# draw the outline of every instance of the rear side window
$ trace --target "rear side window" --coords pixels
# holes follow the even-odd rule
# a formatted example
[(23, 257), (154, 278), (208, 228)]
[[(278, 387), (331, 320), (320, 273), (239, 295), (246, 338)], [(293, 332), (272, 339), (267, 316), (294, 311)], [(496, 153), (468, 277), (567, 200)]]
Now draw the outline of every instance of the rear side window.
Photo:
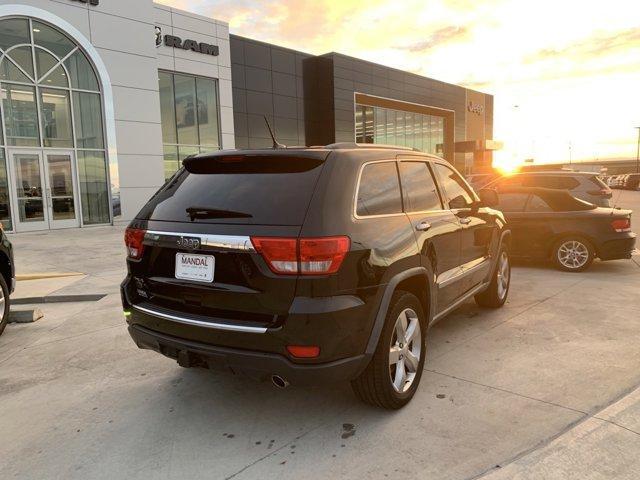
[(524, 176), (523, 186), (548, 188), (552, 189), (569, 190), (575, 188), (579, 185), (579, 181), (572, 177), (568, 176), (559, 176), (537, 175)]
[(469, 208), (473, 202), (472, 194), (468, 191), (467, 187), (460, 175), (450, 168), (444, 165), (435, 163), (434, 167), (443, 188), (446, 199), (447, 208), (452, 209)]
[(442, 206), (436, 185), (428, 165), (426, 162), (404, 161), (400, 163), (400, 173), (403, 193), (405, 200), (405, 211), (410, 212), (418, 212), (432, 210), (441, 210)]
[(402, 203), (396, 163), (394, 160), (388, 162), (374, 163), (365, 165), (362, 171), (358, 188), (356, 212), (358, 216), (367, 216), (402, 213)]
[(520, 212), (524, 211), (525, 205), (529, 195), (524, 193), (500, 193), (499, 196), (499, 203), (495, 208), (499, 210), (505, 212)]
[(549, 212), (553, 211), (553, 210), (546, 201), (539, 196), (534, 194), (535, 195), (531, 195), (531, 198), (527, 206), (527, 211), (532, 212)]
[(301, 225), (323, 166), (322, 160), (308, 158), (265, 156), (234, 156), (210, 158), (195, 158), (180, 171), (151, 199), (137, 217), (143, 219), (178, 222), (283, 225)]

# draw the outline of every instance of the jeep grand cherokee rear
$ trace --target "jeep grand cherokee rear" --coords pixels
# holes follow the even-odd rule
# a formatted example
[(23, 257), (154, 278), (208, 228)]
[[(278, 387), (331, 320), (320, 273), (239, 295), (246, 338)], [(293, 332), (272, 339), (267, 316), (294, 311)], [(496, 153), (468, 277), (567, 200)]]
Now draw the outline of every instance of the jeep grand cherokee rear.
[[(404, 167), (397, 159), (404, 149), (360, 148), (339, 147), (223, 152), (186, 159), (183, 168), (166, 183), (139, 213), (126, 232), (128, 275), (121, 288), (130, 334), (140, 348), (155, 350), (187, 367), (196, 366), (242, 373), (258, 379), (271, 379), (279, 386), (353, 380), (356, 393), (365, 401), (395, 409), (409, 401), (418, 385), (425, 356), (423, 346), (428, 324), (473, 295), (486, 305), (503, 305), (508, 289), (508, 265), (501, 213), (480, 208), (479, 200), (454, 170), (443, 164), (429, 167), (429, 157), (421, 155)], [(399, 170), (412, 172), (404, 190), (409, 194), (413, 186), (425, 187), (427, 178), (432, 184), (427, 193), (436, 213), (409, 213), (409, 202), (419, 203), (425, 199), (401, 199)], [(468, 230), (472, 243), (462, 258), (463, 230)], [(440, 256), (436, 270), (424, 264), (428, 255)], [(383, 378), (383, 386), (366, 387), (371, 379)], [(445, 209), (445, 188), (455, 197)], [(444, 176), (437, 187), (438, 169), (456, 180)]]

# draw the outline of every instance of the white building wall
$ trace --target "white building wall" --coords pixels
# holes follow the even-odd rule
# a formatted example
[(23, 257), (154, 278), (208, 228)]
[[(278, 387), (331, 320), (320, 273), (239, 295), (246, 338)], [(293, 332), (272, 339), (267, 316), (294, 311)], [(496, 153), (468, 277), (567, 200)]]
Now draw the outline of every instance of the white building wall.
[[(107, 68), (113, 92), (113, 107), (115, 115), (116, 149), (110, 152), (110, 160), (117, 158), (118, 168), (112, 168), (112, 186), (119, 182), (122, 216), (115, 221), (127, 221), (134, 217), (147, 200), (164, 182), (163, 155), (157, 69), (164, 69), (219, 79), (220, 96), (222, 145), (225, 149), (234, 148), (231, 70), (228, 24), (201, 16), (155, 4), (150, 0), (102, 0), (98, 6), (71, 0), (0, 0), (0, 5), (28, 5), (46, 10), (70, 23), (84, 35), (96, 49)], [(155, 47), (155, 25), (161, 26), (163, 34), (171, 34), (219, 46), (220, 55), (216, 57), (162, 46)]]

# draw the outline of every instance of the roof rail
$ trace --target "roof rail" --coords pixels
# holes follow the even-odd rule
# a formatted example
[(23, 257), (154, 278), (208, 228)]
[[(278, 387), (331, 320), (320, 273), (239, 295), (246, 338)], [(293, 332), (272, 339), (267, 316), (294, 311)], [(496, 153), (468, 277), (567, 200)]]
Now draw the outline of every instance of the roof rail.
[(421, 152), (419, 149), (408, 147), (392, 145), (376, 144), (361, 144), (353, 142), (340, 142), (327, 145), (325, 148), (335, 150), (347, 149), (370, 148), (377, 149), (400, 150), (410, 151)]

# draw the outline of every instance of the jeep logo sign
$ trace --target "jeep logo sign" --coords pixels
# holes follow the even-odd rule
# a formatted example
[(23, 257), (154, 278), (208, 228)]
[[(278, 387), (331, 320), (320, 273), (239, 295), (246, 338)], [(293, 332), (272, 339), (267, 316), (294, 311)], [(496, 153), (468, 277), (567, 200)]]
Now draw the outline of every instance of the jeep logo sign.
[(467, 109), (468, 109), (468, 111), (477, 115), (480, 115), (484, 113), (484, 105), (475, 103), (473, 101), (469, 101)]
[(168, 47), (177, 48), (185, 50), (189, 50), (208, 55), (219, 56), (219, 47), (215, 45), (211, 45), (206, 43), (201, 43), (188, 39), (183, 41), (181, 38), (171, 35), (164, 35), (164, 45)]

